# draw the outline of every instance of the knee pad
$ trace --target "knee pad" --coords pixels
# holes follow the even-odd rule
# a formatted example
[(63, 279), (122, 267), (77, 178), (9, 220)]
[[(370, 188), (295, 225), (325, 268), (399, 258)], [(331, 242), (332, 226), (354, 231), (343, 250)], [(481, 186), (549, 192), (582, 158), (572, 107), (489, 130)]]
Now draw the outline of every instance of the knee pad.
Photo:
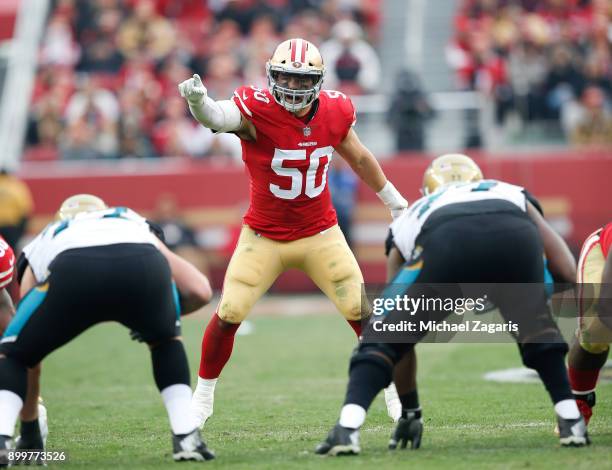
[(247, 316), (250, 310), (243, 305), (241, 305), (240, 299), (230, 299), (226, 300), (223, 297), (222, 299), (217, 312), (217, 316), (222, 320), (228, 323), (237, 324), (241, 323)]
[(592, 354), (600, 354), (608, 350), (609, 348), (609, 344), (607, 343), (591, 343), (581, 340), (580, 342), (580, 346), (586, 351)]
[(580, 345), (586, 350), (595, 354), (603, 352), (607, 350), (609, 345), (612, 341), (612, 329), (604, 322), (602, 317), (596, 316), (591, 317), (584, 317), (582, 319), (579, 331)]
[(224, 283), (222, 296), (218, 308), (217, 315), (223, 320), (230, 323), (240, 323), (245, 319), (253, 305), (259, 298), (259, 291), (258, 287), (262, 281), (261, 276), (247, 280), (246, 277), (234, 272), (228, 277)]
[(180, 384), (190, 385), (190, 374), (187, 357), (185, 351), (182, 341), (175, 339), (168, 339), (158, 344), (151, 349), (151, 355), (153, 366), (153, 371), (156, 384), (160, 391), (171, 385)]
[(519, 344), (519, 348), (521, 355), (523, 364), (527, 367), (532, 368), (537, 368), (540, 358), (544, 355), (553, 351), (556, 351), (564, 355), (568, 352), (569, 349), (567, 344), (557, 330), (546, 335), (544, 335), (535, 339), (542, 342), (534, 343), (533, 342), (527, 343)]
[(356, 277), (353, 271), (346, 277), (339, 280), (332, 279), (333, 290), (332, 299), (346, 320), (360, 320), (369, 315), (369, 306), (367, 298), (362, 290), (362, 280)]
[(340, 302), (339, 307), (345, 319), (351, 321), (360, 321), (369, 316), (369, 307), (367, 303), (367, 299), (362, 299), (361, 292), (361, 288), (357, 289), (349, 289), (349, 294), (344, 302)]
[(354, 350), (350, 360), (349, 373), (356, 364), (364, 362), (368, 362), (377, 366), (385, 371), (389, 377), (389, 383), (392, 379), (394, 365), (399, 359), (398, 354), (388, 345), (381, 343), (361, 343)]

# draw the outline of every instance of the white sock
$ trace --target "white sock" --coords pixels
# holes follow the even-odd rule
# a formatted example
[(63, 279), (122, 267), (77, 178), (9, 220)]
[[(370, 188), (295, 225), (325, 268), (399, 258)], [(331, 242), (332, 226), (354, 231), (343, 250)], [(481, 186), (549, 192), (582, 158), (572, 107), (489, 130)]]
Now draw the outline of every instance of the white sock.
[(199, 377), (198, 378), (197, 384), (196, 388), (195, 393), (214, 393), (215, 387), (219, 378), (210, 379), (206, 379)]
[(342, 427), (354, 429), (360, 428), (364, 422), (366, 417), (366, 410), (362, 407), (358, 405), (354, 404), (348, 404), (343, 406), (340, 416), (339, 423)]
[(161, 391), (161, 395), (168, 414), (171, 428), (174, 434), (186, 434), (194, 430), (198, 426), (192, 413), (190, 408), (191, 400), (191, 388), (185, 384), (176, 384), (166, 387)]
[(555, 412), (563, 419), (576, 419), (580, 417), (580, 412), (574, 399), (566, 399), (559, 402), (554, 405)]
[(0, 390), (0, 435), (13, 436), (16, 422), (23, 405), (23, 401), (16, 393), (6, 390)]

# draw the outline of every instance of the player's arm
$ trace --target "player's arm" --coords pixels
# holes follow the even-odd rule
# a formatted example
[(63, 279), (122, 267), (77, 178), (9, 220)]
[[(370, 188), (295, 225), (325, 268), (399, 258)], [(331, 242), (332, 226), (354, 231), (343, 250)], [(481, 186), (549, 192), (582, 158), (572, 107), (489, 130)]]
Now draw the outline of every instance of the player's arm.
[(20, 297), (23, 298), (32, 288), (36, 286), (37, 282), (32, 270), (30, 266), (27, 266), (24, 271), (20, 281)]
[(405, 260), (401, 253), (394, 243), (393, 231), (389, 229), (387, 237), (385, 241), (385, 253), (387, 260), (386, 267), (387, 265), (387, 282), (391, 282), (392, 280), (405, 262)]
[(234, 132), (241, 138), (248, 140), (254, 139), (255, 135), (255, 130), (253, 124), (249, 121), (243, 118), (238, 106), (231, 100), (224, 100), (216, 101), (208, 97), (206, 88), (203, 84), (199, 75), (195, 73), (192, 78), (187, 79), (178, 85), (179, 91), (182, 97), (186, 99), (191, 113), (195, 119), (205, 127), (217, 132)]
[(13, 303), (6, 289), (0, 289), (0, 335), (3, 334), (14, 315), (15, 311)]
[(370, 188), (376, 192), (379, 197), (390, 210), (394, 218), (399, 216), (408, 205), (406, 200), (386, 177), (378, 162), (374, 156), (363, 144), (358, 137), (355, 131), (351, 128), (345, 138), (336, 148), (341, 157), (346, 160), (355, 172)]
[(569, 248), (563, 239), (548, 223), (536, 208), (529, 202), (527, 202), (527, 213), (536, 226), (543, 240), (545, 254), (548, 261), (548, 267), (555, 278), (559, 278), (566, 282), (571, 283), (575, 282), (576, 278), (576, 262)]
[(397, 248), (393, 247), (389, 253), (387, 260), (387, 282), (390, 282), (395, 276), (405, 262), (405, 260)]
[(170, 266), (173, 278), (179, 291), (181, 299), (181, 313), (184, 314), (192, 313), (207, 304), (212, 299), (212, 290), (208, 279), (192, 264), (183, 258), (169, 250), (163, 242), (158, 242), (158, 248), (167, 260)]

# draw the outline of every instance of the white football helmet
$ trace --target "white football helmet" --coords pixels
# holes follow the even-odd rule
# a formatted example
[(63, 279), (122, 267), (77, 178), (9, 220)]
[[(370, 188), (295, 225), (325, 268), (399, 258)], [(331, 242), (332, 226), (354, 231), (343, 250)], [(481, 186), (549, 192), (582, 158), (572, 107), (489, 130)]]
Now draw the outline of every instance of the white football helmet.
[[(311, 42), (298, 38), (283, 41), (276, 49), (270, 60), (266, 63), (266, 68), (269, 90), (276, 102), (290, 112), (295, 113), (307, 107), (319, 96), (324, 77), (325, 67), (319, 50)], [(290, 88), (288, 81), (289, 76), (296, 78), (303, 85), (298, 88)]]

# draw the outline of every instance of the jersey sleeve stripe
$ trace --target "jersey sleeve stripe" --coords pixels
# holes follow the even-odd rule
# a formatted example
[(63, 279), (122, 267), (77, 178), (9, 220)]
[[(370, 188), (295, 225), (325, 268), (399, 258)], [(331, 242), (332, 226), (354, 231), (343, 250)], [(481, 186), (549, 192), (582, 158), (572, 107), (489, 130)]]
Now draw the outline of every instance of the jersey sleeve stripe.
[(579, 257), (578, 266), (578, 270), (577, 283), (583, 283), (584, 268), (584, 264), (587, 257), (589, 253), (600, 240), (599, 231), (597, 231), (588, 237), (582, 249)]
[(0, 272), (0, 279), (6, 277), (7, 275), (11, 275), (12, 276), (14, 270), (14, 266), (11, 266), (9, 269), (3, 272)]
[(241, 109), (241, 111), (250, 117), (254, 116), (252, 114), (252, 113), (245, 104), (242, 99), (237, 92), (234, 92), (234, 96), (237, 98), (239, 106)]
[(582, 322), (586, 310), (584, 296), (584, 272), (586, 259), (590, 252), (596, 247), (600, 240), (599, 231), (597, 231), (590, 236), (589, 236), (582, 249), (579, 257), (577, 273), (578, 293), (579, 323)]
[(0, 281), (0, 288), (3, 288), (10, 284), (12, 280), (12, 276), (11, 276), (8, 278)]

